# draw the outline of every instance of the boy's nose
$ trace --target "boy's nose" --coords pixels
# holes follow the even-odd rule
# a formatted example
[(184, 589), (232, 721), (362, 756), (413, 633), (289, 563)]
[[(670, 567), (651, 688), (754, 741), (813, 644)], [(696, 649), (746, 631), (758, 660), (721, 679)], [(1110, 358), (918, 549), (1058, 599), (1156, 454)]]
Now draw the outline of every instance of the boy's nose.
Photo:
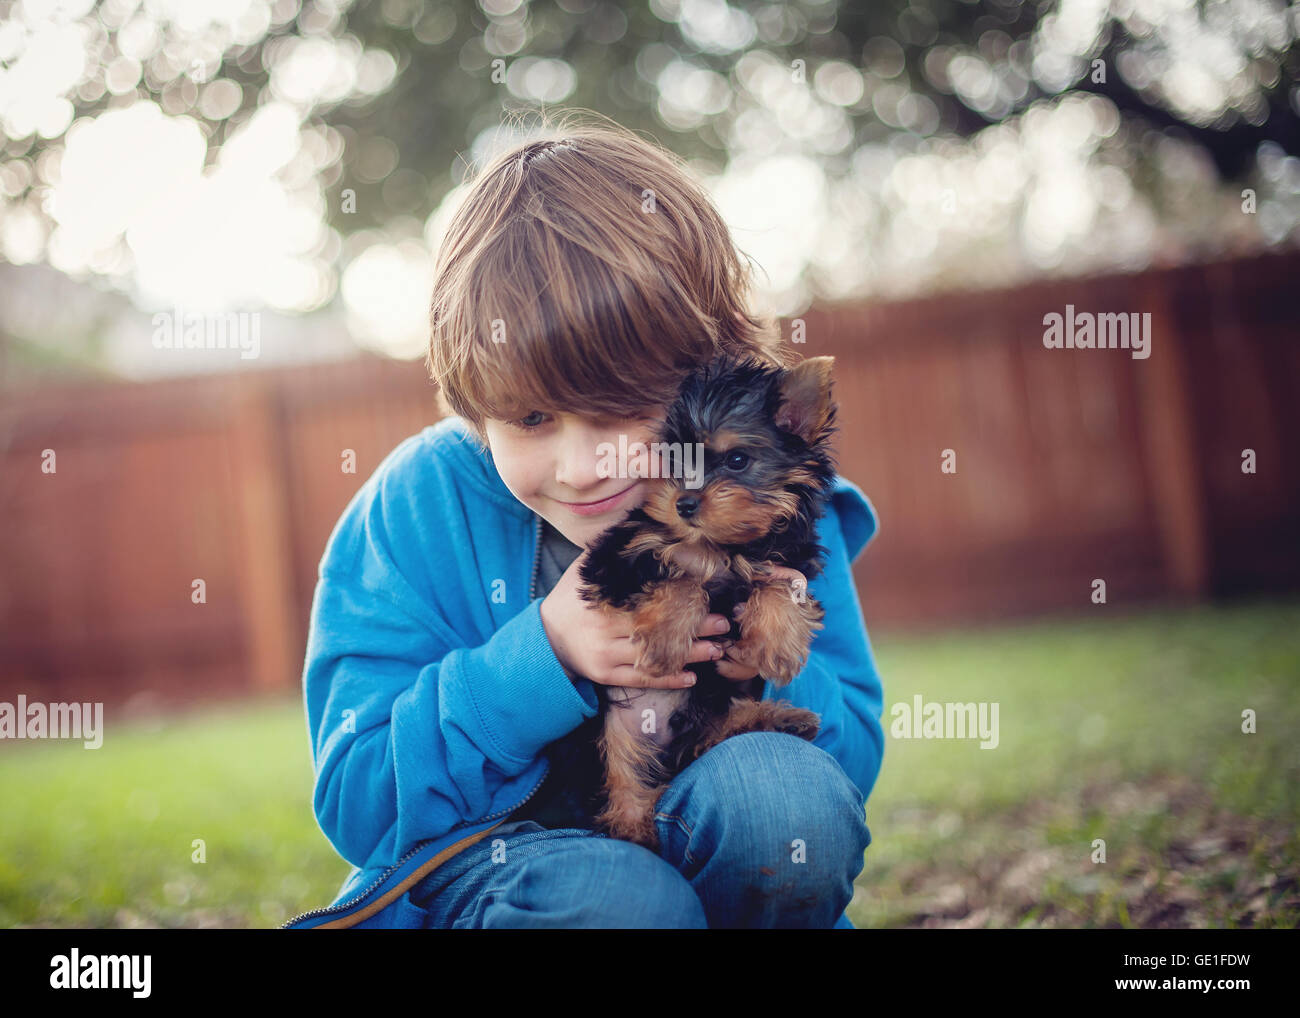
[(609, 471), (602, 472), (602, 466), (607, 466), (605, 458), (598, 453), (598, 446), (605, 438), (591, 431), (585, 431), (565, 441), (558, 455), (556, 473), (556, 484), (575, 496), (575, 500), (587, 500), (585, 496), (606, 486)]

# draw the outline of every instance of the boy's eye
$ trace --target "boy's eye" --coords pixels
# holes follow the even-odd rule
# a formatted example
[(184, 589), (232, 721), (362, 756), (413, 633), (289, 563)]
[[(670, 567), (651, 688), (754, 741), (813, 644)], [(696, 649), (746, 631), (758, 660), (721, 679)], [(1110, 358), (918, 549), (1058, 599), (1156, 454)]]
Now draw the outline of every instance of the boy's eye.
[(539, 427), (542, 422), (540, 419), (545, 417), (545, 413), (538, 411), (534, 411), (523, 418), (510, 422), (512, 426), (519, 430), (526, 431), (534, 430)]

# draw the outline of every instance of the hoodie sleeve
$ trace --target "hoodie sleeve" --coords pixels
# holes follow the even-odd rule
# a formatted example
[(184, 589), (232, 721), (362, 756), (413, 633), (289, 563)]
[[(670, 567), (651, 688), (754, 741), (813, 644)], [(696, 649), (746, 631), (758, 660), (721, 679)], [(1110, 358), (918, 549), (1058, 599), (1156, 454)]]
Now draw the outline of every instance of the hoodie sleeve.
[(828, 552), (824, 572), (808, 586), (825, 611), (823, 626), (814, 636), (807, 663), (802, 671), (784, 688), (765, 683), (764, 698), (784, 700), (820, 714), (821, 728), (813, 743), (831, 753), (866, 799), (873, 788), (883, 759), (884, 739), (881, 721), (883, 693), (850, 565), (877, 530), (875, 511), (858, 487), (841, 478), (832, 496), (831, 506), (819, 522), (819, 539)]
[(419, 593), (390, 557), (390, 547), (401, 547), (400, 536), (387, 537), (379, 484), (365, 486), (341, 519), (327, 546), (313, 600), (304, 674), (304, 692), (315, 770), (314, 811), (323, 832), (343, 858), (363, 869), (390, 864), (417, 843), (514, 807), (529, 790), (505, 785), (532, 766), (545, 746), (598, 712), (595, 691), (585, 679), (575, 685), (562, 670), (541, 623), (539, 599), (529, 605), (479, 645), (470, 645), (432, 601)]

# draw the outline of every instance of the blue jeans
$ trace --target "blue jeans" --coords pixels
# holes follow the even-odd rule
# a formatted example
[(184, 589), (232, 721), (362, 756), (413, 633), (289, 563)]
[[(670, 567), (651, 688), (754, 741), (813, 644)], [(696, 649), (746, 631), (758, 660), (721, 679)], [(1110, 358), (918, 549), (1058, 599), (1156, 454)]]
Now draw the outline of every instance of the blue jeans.
[(844, 915), (870, 839), (861, 793), (832, 756), (809, 742), (789, 734), (762, 732), (734, 736), (714, 747), (680, 773), (659, 798), (655, 820), (660, 842), (659, 853), (585, 829), (548, 830), (528, 820), (503, 833), (497, 831), (453, 857), (411, 890), (411, 901), (428, 912), (427, 928), (853, 928)]

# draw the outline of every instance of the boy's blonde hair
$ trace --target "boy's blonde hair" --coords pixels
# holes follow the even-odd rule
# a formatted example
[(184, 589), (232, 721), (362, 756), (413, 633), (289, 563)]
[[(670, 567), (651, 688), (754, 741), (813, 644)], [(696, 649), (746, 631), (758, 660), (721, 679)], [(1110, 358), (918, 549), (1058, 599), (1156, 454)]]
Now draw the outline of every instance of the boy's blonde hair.
[(538, 137), (490, 159), (478, 172), (449, 222), (435, 262), (428, 369), (439, 390), (443, 410), (464, 418), (485, 446), (484, 419), (516, 420), (534, 411), (620, 418), (671, 401), (684, 374), (722, 353), (748, 353), (770, 364), (788, 366), (793, 360), (773, 320), (754, 317), (745, 307), (751, 278), (720, 215), (680, 158), (604, 117), (574, 124), (572, 113), (553, 129), (544, 123)]

